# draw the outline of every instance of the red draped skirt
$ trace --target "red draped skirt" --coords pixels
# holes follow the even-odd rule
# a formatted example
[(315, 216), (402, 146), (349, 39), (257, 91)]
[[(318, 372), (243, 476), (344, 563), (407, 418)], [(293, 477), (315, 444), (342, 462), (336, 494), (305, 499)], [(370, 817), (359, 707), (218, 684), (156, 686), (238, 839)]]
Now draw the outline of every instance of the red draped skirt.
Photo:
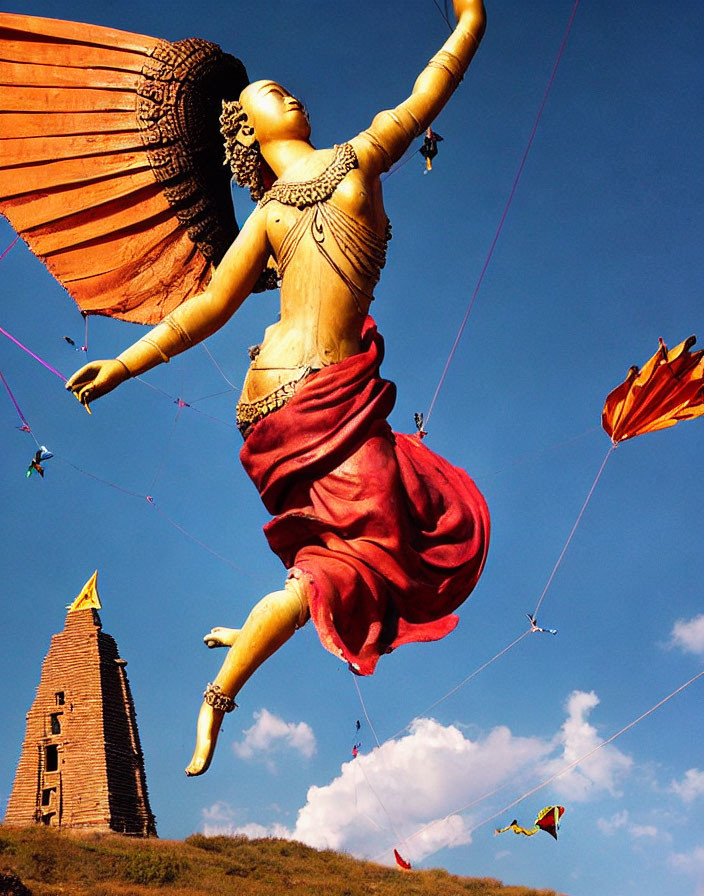
[(488, 548), (490, 525), (487, 503), (468, 475), (428, 449), (417, 436), (393, 433), (386, 419), (395, 402), (395, 385), (379, 377), (384, 345), (371, 318), (367, 319), (360, 353), (308, 376), (287, 404), (253, 426), (239, 456), (273, 518), (264, 528), (269, 544), (293, 576), (306, 581), (311, 615), (324, 648), (346, 660), (357, 674), (372, 674), (380, 656), (403, 643), (438, 640), (454, 629), (459, 619), (452, 612), (470, 595), (482, 571)]

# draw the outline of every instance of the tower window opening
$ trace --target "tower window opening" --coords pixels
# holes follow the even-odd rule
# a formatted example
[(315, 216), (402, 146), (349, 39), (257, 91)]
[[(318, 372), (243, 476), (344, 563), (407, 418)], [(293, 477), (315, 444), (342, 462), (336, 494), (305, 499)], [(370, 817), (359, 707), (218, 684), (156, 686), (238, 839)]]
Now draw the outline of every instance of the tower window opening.
[(58, 706), (63, 706), (65, 702), (65, 692), (61, 691), (55, 693), (55, 704)]
[(53, 772), (58, 770), (59, 763), (58, 762), (58, 746), (51, 744), (46, 746), (45, 751), (45, 768), (46, 772)]
[(44, 807), (51, 805), (52, 795), (56, 793), (56, 788), (46, 788), (42, 790), (42, 794), (41, 805)]
[(51, 715), (51, 734), (56, 735), (61, 733), (61, 713), (55, 713)]

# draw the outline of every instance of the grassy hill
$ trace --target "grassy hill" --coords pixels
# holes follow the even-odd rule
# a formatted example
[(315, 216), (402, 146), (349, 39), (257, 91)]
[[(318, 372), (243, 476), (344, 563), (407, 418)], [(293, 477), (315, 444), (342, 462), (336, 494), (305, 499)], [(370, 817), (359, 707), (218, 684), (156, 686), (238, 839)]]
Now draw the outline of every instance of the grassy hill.
[[(558, 896), (554, 892), (514, 886), (504, 887), (498, 880), (455, 877), (442, 870), (404, 872), (330, 851), (319, 851), (295, 842), (271, 839), (249, 840), (244, 838), (191, 836), (184, 841), (142, 840), (99, 834), (73, 836), (42, 827), (21, 829), (0, 828), (0, 872), (17, 875), (34, 896), (150, 896), (156, 892), (170, 896), (280, 896), (288, 891), (298, 896)], [(7, 892), (0, 882), (0, 896)]]

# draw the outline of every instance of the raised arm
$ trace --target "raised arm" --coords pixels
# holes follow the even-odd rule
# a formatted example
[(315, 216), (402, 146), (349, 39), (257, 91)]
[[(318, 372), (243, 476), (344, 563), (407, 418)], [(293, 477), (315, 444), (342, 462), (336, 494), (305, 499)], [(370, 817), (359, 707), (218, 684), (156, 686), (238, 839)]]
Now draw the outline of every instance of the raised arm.
[(111, 391), (127, 379), (139, 375), (209, 337), (226, 323), (249, 295), (267, 262), (270, 252), (266, 229), (266, 211), (256, 208), (218, 267), (207, 289), (183, 303), (139, 340), (119, 355), (117, 359), (89, 363), (74, 374), (66, 384), (66, 388), (75, 393), (82, 403), (86, 404)]
[(413, 140), (425, 131), (442, 109), (461, 81), (479, 45), (485, 30), (486, 16), (482, 0), (452, 0), (458, 24), (441, 49), (429, 62), (416, 81), (411, 96), (394, 109), (380, 112), (374, 119), (370, 127), (352, 140), (356, 152), (362, 167), (375, 175), (388, 170), (403, 154)]

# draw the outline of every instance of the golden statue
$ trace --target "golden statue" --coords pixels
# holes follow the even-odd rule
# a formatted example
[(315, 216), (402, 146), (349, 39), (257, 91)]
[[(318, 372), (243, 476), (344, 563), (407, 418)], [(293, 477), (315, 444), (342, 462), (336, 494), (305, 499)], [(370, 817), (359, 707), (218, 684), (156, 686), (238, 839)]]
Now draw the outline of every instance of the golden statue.
[(289, 572), (283, 589), (266, 595), (250, 613), (241, 629), (215, 628), (203, 639), (209, 647), (226, 646), (228, 653), (213, 683), (208, 685), (198, 719), (195, 751), (185, 773), (199, 776), (209, 767), (224, 714), (235, 707), (235, 697), (254, 671), (312, 616), (324, 647), (346, 660), (357, 674), (371, 674), (380, 655), (405, 642), (440, 639), (458, 623), (452, 611), (468, 596), (484, 567), (490, 524), (484, 500), (468, 476), (428, 450), (418, 437), (392, 433), (386, 419), (396, 396), (393, 385), (377, 376), (384, 346), (368, 313), (391, 232), (383, 204), (380, 178), (430, 126), (463, 78), (485, 31), (485, 15), (482, 0), (453, 0), (457, 26), (415, 82), (411, 95), (394, 109), (378, 113), (368, 128), (337, 147), (317, 149), (310, 143), (311, 129), (305, 107), (276, 81), (262, 80), (247, 85), (236, 101), (224, 102), (221, 121), (228, 159), (238, 184), (249, 187), (257, 205), (202, 291), (188, 298), (116, 359), (90, 362), (72, 376), (66, 385), (85, 406), (122, 384), (202, 341), (226, 324), (264, 276), (280, 279), (281, 320), (267, 328), (262, 344), (254, 351), (237, 409), (237, 423), (245, 439), (241, 459), (274, 517), (264, 530)]

